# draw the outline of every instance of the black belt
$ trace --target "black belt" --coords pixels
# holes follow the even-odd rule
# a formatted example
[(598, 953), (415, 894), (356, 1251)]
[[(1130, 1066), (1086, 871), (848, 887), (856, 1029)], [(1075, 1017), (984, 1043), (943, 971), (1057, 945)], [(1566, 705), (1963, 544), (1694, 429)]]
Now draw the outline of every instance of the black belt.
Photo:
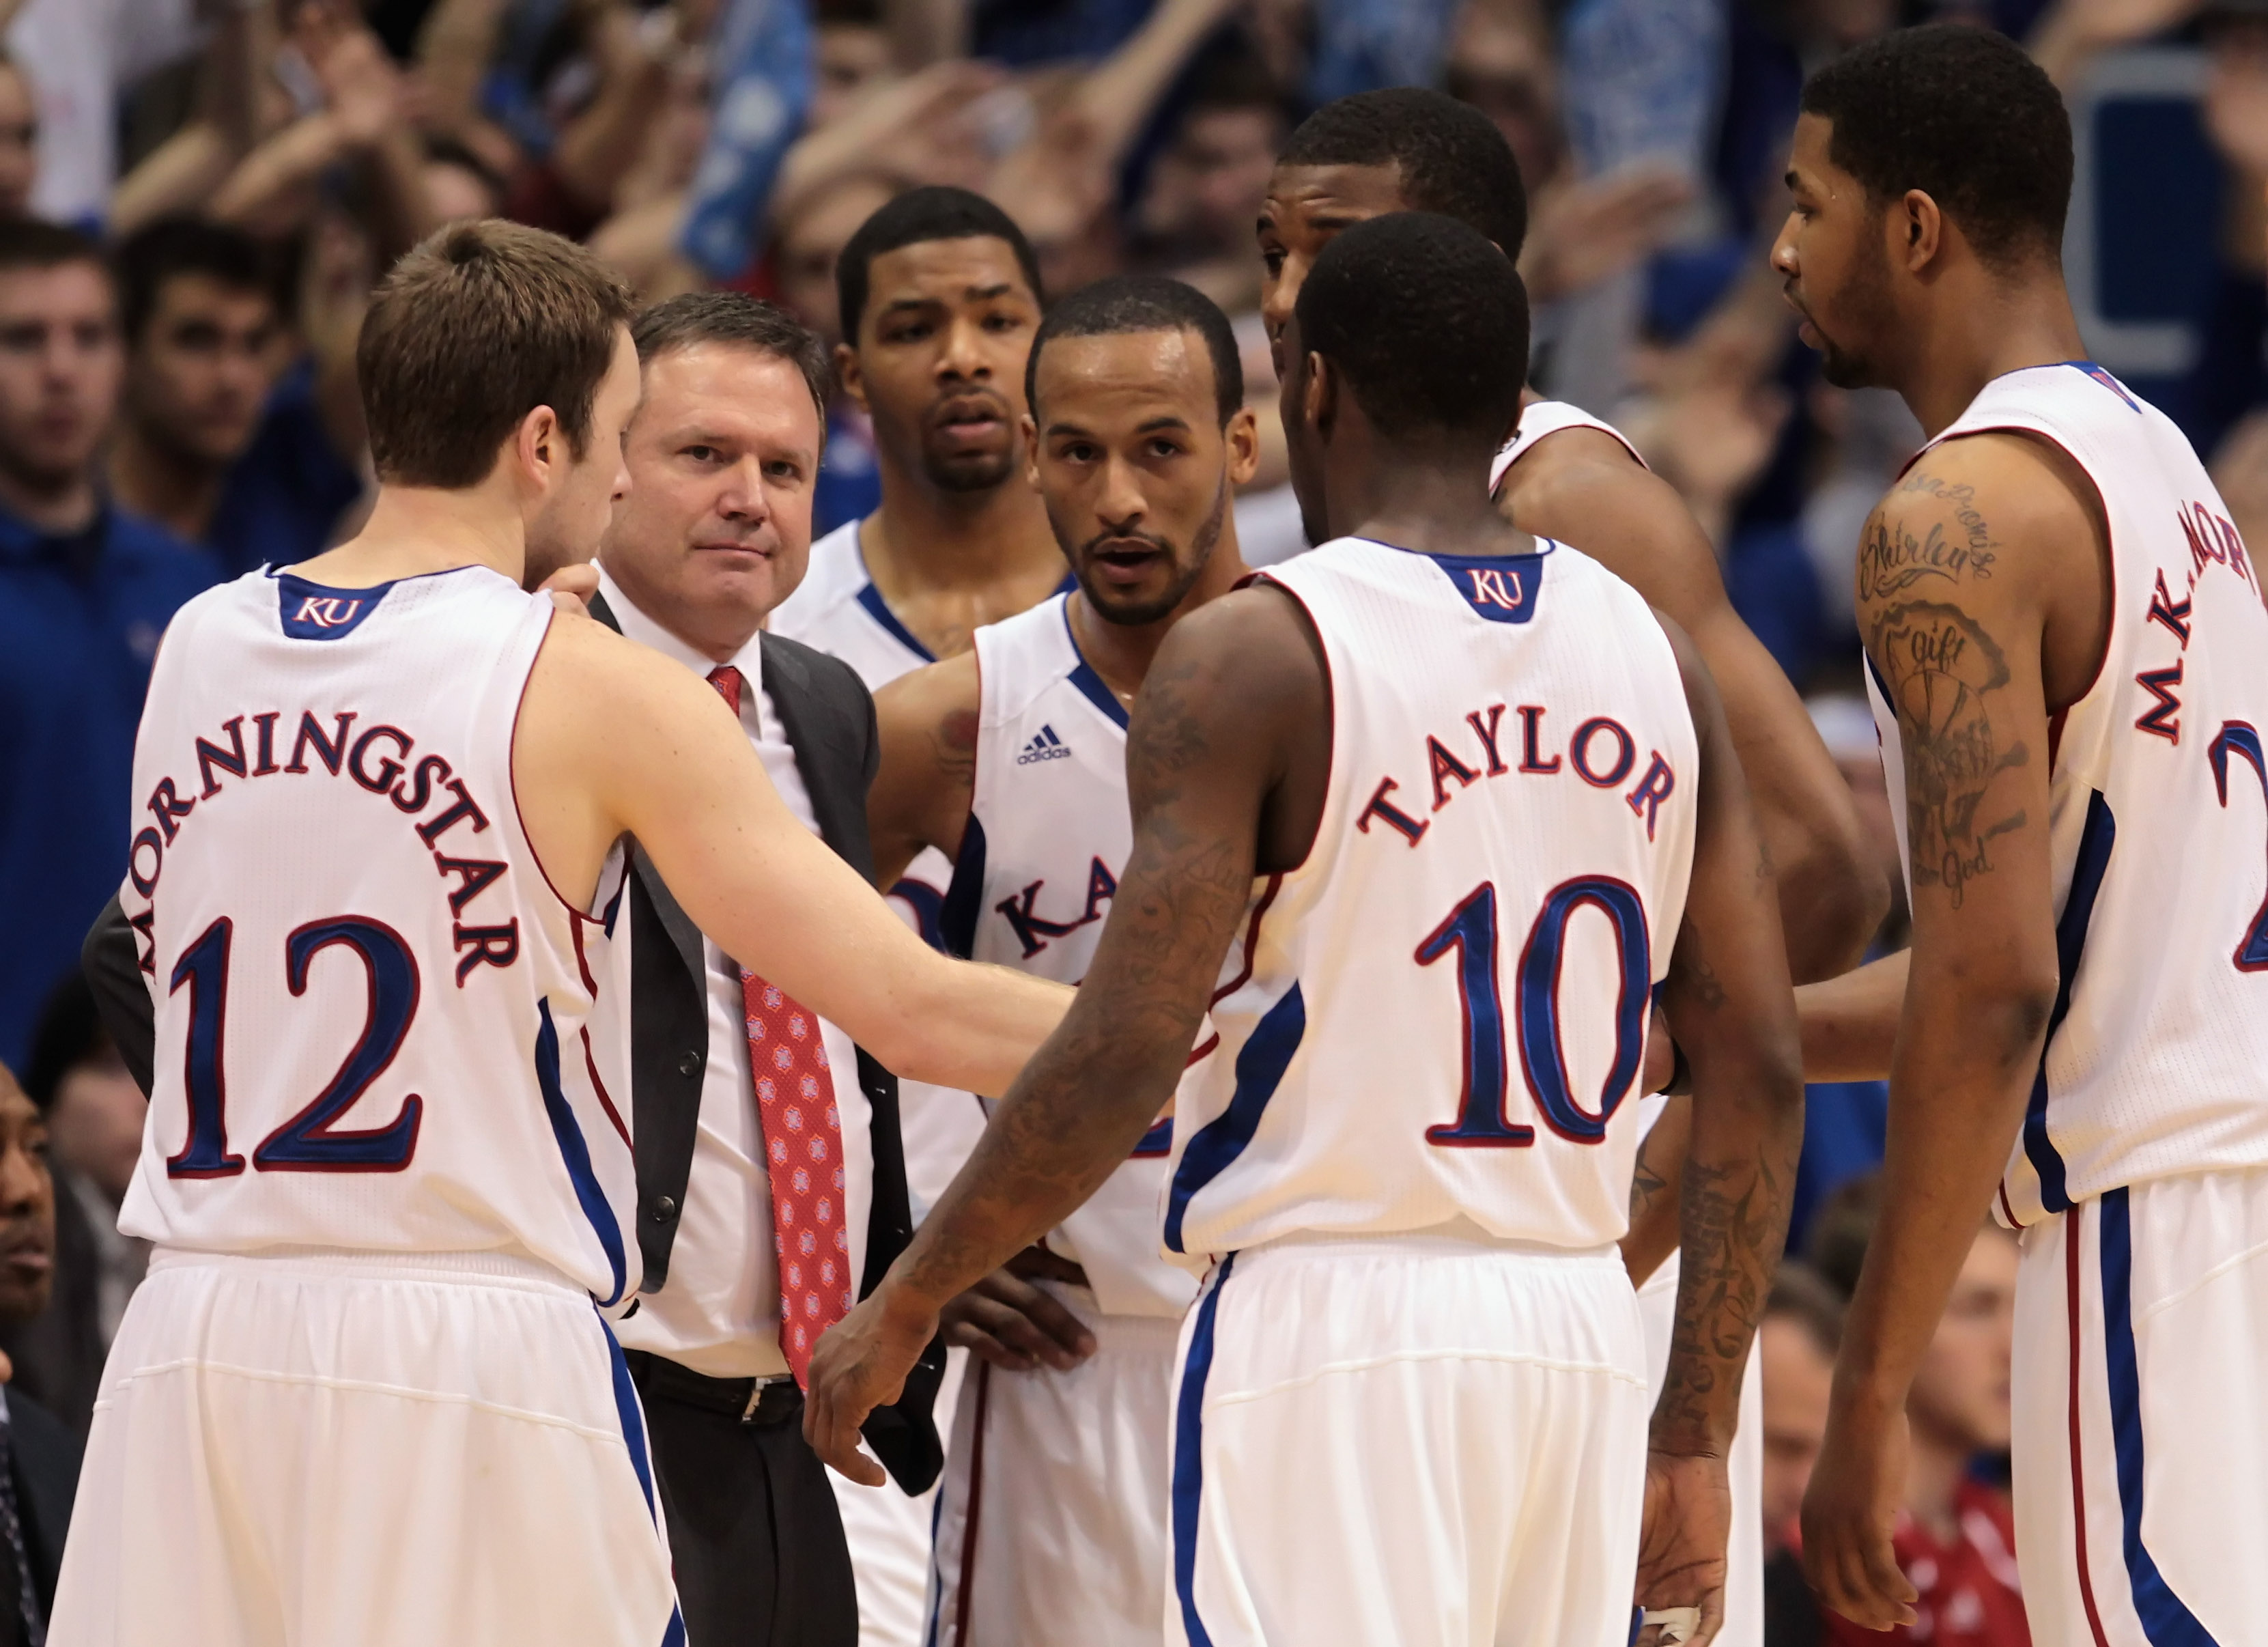
[(623, 1354), (634, 1383), (644, 1399), (664, 1398), (700, 1409), (725, 1414), (745, 1423), (768, 1425), (781, 1423), (799, 1414), (803, 1405), (803, 1393), (792, 1377), (722, 1378), (703, 1375), (666, 1358), (643, 1351), (626, 1350)]

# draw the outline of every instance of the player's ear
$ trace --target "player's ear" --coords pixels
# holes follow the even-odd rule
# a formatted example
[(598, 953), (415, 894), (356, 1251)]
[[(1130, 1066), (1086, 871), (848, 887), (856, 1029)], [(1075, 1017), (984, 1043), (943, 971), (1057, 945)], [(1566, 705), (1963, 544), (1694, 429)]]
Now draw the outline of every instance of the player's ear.
[(1305, 379), (1302, 398), (1303, 421), (1314, 429), (1318, 438), (1328, 439), (1335, 422), (1339, 388), (1335, 366), (1323, 356), (1312, 351), (1305, 356)]
[(1019, 422), (1025, 458), (1025, 470), (1027, 482), (1035, 492), (1041, 490), (1039, 466), (1039, 440), (1035, 417), (1028, 411), (1020, 417)]
[(509, 445), (509, 453), (522, 476), (540, 487), (547, 485), (556, 474), (556, 468), (568, 456), (566, 439), (555, 410), (541, 404), (523, 416)]
[(1260, 441), (1257, 416), (1249, 405), (1238, 408), (1232, 415), (1224, 432), (1227, 459), (1226, 472), (1230, 485), (1241, 488), (1251, 480), (1259, 465)]
[(1907, 271), (1918, 273), (1938, 256), (1947, 225), (1935, 199), (1922, 190), (1908, 190), (1891, 214), (1898, 243), (1894, 253)]
[(863, 410), (870, 410), (864, 387), (863, 377), (856, 351), (846, 343), (836, 344), (834, 357), (837, 376), (846, 395)]

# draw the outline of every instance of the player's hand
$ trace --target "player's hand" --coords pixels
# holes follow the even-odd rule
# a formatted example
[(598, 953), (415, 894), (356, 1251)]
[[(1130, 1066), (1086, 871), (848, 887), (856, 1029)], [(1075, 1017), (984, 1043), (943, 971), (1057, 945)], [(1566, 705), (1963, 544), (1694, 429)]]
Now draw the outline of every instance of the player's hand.
[[(1699, 1628), (1682, 1639), (1692, 1647), (1704, 1647), (1716, 1636), (1722, 1623), (1732, 1504), (1725, 1458), (1712, 1454), (1676, 1454), (1648, 1451), (1636, 1599), (1640, 1608), (1651, 1611), (1697, 1607)], [(1638, 1647), (1651, 1647), (1662, 1637), (1658, 1627), (1650, 1626), (1637, 1637)]]
[(1878, 1416), (1854, 1414), (1838, 1400), (1831, 1411), (1827, 1437), (1814, 1469), (1802, 1508), (1803, 1566), (1822, 1602), (1854, 1623), (1876, 1631), (1914, 1623), (1917, 1592), (1897, 1564), (1891, 1540), (1904, 1495), (1911, 1438), (1902, 1407)]
[(1079, 1318), (1049, 1292), (1033, 1284), (1026, 1276), (1042, 1277), (1072, 1267), (1043, 1249), (1031, 1248), (947, 1304), (939, 1316), (947, 1345), (964, 1348), (990, 1364), (1008, 1370), (1029, 1371), (1042, 1364), (1066, 1372), (1094, 1354), (1097, 1342)]
[(873, 1293), (820, 1338), (808, 1369), (804, 1421), (805, 1439), (828, 1465), (847, 1478), (868, 1486), (883, 1486), (887, 1473), (860, 1448), (860, 1429), (873, 1409), (899, 1399), (908, 1373), (936, 1331), (938, 1317), (887, 1279)]
[(595, 565), (585, 562), (564, 565), (551, 573), (538, 587), (538, 592), (549, 594), (557, 609), (578, 616), (587, 616), (588, 602), (599, 589), (598, 572)]

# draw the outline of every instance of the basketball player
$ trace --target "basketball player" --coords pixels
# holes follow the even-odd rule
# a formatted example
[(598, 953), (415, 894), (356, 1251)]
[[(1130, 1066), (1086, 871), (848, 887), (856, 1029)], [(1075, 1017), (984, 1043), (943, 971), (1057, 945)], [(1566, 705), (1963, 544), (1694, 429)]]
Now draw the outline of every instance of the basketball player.
[[(1158, 646), (1180, 617), (1230, 590), (1243, 575), (1229, 499), (1257, 464), (1257, 434), (1229, 321), (1210, 299), (1181, 282), (1123, 277), (1091, 284), (1051, 309), (1032, 347), (1025, 448), (1078, 590), (976, 632), (974, 651), (902, 677), (877, 697), (883, 755), (869, 807), (882, 869), (933, 846), (957, 862), (945, 916), (949, 947), (1073, 984), (1086, 974), (1131, 843), (1125, 770), (1128, 707)], [(982, 1361), (961, 1400), (938, 1517), (933, 1641), (943, 1646), (1062, 1640), (1099, 1647), (1154, 1647), (1164, 1629), (1172, 1372), (1180, 1322), (1197, 1290), (1192, 1278), (1160, 1258), (1156, 1223), (1172, 1125), (1162, 1119), (1065, 1224), (955, 1301), (946, 1312), (948, 1341), (967, 1344)]]
[[(1285, 335), (1284, 421), (1314, 550), (1180, 621), (1158, 650), (1128, 730), (1134, 846), (1072, 1014), (1005, 1101), (973, 1158), (881, 1288), (820, 1344), (806, 1427), (836, 1467), (865, 1469), (850, 1444), (862, 1413), (895, 1386), (950, 1298), (1072, 1209), (1122, 1162), (1180, 1080), (1163, 1240), (1211, 1273), (1182, 1332), (1173, 1459), (1171, 1643), (1614, 1643), (1631, 1637), (1631, 1596), (1706, 1641), (1720, 1617), (1727, 1518), (1725, 1459), (1750, 1338), (1781, 1237), (1801, 1116), (1794, 1021), (1771, 876), (1714, 691), (1681, 633), (1580, 550), (1519, 533), (1488, 500), (1486, 466), (1516, 411), (1528, 335), (1525, 292), (1498, 249), (1450, 218), (1404, 213), (1353, 227), (1320, 255)], [(1620, 1256), (1636, 1132), (1628, 1115), (1653, 988), (1688, 1043), (1696, 1082), (1678, 1333), (1648, 1449), (1641, 1329)]]
[[(1528, 392), (1514, 437), (1495, 456), (1489, 478), (1506, 518), (1530, 533), (1580, 544), (1686, 630), (1717, 683), (1776, 869), (1788, 958), (1797, 979), (1824, 979), (1854, 964), (1887, 905), (1887, 890), (1867, 866), (1851, 795), (1792, 686), (1727, 601), (1712, 547), (1673, 488), (1649, 471), (1621, 433), (1585, 411)], [(1354, 94), (1325, 105), (1295, 130), (1278, 161), (1259, 224), (1265, 317), (1273, 333), (1287, 323), (1313, 259), (1345, 226), (1386, 212), (1418, 209), (1458, 217), (1518, 260), (1528, 212), (1517, 161), (1498, 130), (1476, 110), (1435, 91), (1403, 88)], [(1677, 1284), (1675, 1163), (1683, 1148), (1685, 1104), (1649, 1098), (1639, 1113), (1643, 1139), (1626, 1257), (1638, 1282), (1653, 1377), (1666, 1367)], [(1764, 1622), (1761, 1524), (1761, 1379), (1751, 1375), (1734, 1463), (1736, 1516), (1725, 1640), (1728, 1647), (1761, 1647)]]
[[(139, 739), (125, 914), (144, 937), (158, 1042), (149, 1123), (121, 1229), (157, 1244), (107, 1366), (50, 1637), (60, 1647), (138, 1643), (681, 1642), (637, 1403), (606, 1320), (635, 1289), (634, 1177), (622, 1110), (627, 1009), (608, 947), (631, 831), (700, 924), (750, 964), (749, 1016), (772, 1016), (778, 1076), (815, 1090), (825, 1067), (803, 1024), (820, 1012), (900, 1066), (997, 1091), (1060, 1014), (1048, 985), (937, 957), (785, 809), (732, 718), (702, 681), (521, 587), (593, 549), (623, 486), (621, 435), (639, 392), (626, 292), (577, 247), (525, 227), (479, 222), (446, 229), (401, 262), (371, 304), (357, 360), (380, 493), (362, 534), (312, 561), (216, 588), (182, 609), (166, 639)], [(806, 1116), (818, 1174), (834, 1117)], [(843, 1234), (821, 1185), (814, 1232)]]
[[(1021, 428), (1027, 358), (1042, 314), (1038, 263), (1020, 229), (990, 201), (958, 188), (923, 188), (903, 194), (875, 211), (846, 244), (836, 267), (843, 340), (836, 352), (846, 392), (872, 415), (881, 484), (881, 506), (814, 543), (804, 583), (770, 617), (772, 631), (847, 661), (872, 691), (939, 659), (966, 654), (975, 628), (1027, 609), (1066, 584), (1064, 564), (1040, 501), (1026, 483)], [(932, 1503), (888, 1490), (870, 1493), (834, 1477), (857, 1569), (863, 1633), (877, 1647), (915, 1647), (921, 1636), (931, 1562)], [(983, 1128), (983, 1110), (967, 1092), (904, 1080), (900, 1091), (909, 1198), (918, 1219), (957, 1171)], [(903, 913), (934, 943), (952, 860), (929, 850), (882, 882)], [(948, 1423), (964, 1356), (954, 1355), (937, 1403), (939, 1424)]]
[(2059, 268), (2073, 159), (2069, 120), (2050, 80), (2014, 44), (1984, 30), (1936, 26), (1895, 33), (1828, 64), (1806, 84), (1788, 178), (1794, 201), (1773, 260), (1831, 382), (1896, 388), (1930, 439), (1868, 521), (1856, 558), (1859, 624), (1907, 865), (1914, 930), (1890, 1065), (1891, 1118), (1882, 1210), (1842, 1341), (1827, 1440), (1805, 1504), (1805, 1565), (1829, 1605), (1875, 1629), (1914, 1617), (1889, 1541), (1904, 1480), (1906, 1394), (1985, 1205), (2022, 1231), (2014, 1370), (2018, 1556), (2035, 1640), (2100, 1646), (2261, 1641), (2258, 1562), (2268, 1539), (2268, 906), (2263, 904), (2268, 626), (2257, 573), (2200, 462), (2171, 422), (2087, 358)]

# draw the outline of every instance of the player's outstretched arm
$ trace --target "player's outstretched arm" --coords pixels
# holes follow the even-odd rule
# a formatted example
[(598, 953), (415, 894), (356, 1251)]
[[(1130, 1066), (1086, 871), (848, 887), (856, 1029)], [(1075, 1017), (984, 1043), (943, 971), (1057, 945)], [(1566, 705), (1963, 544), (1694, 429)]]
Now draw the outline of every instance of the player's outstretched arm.
[(1898, 950), (1838, 977), (1800, 986), (1796, 990), (1806, 1080), (1815, 1082), (1883, 1081), (1889, 1076), (1909, 971), (1911, 950)]
[(945, 1304), (1077, 1208), (1129, 1154), (1172, 1094), (1195, 1039), (1224, 956), (1248, 909), (1261, 833), (1295, 749), (1329, 722), (1327, 685), (1304, 619), (1284, 595), (1263, 587), (1228, 595), (1180, 621), (1161, 646), (1131, 713), (1127, 756), (1133, 845), (1094, 956), (1071, 1010), (999, 1106), (978, 1146), (879, 1289), (821, 1340), (809, 1375), (805, 1433), (825, 1460), (855, 1480), (880, 1479), (858, 1453), (858, 1429), (873, 1407), (893, 1399)]
[(894, 886), (919, 852), (932, 846), (956, 857), (973, 801), (980, 689), (976, 654), (972, 652), (909, 672), (874, 693), (880, 760), (868, 797), (868, 816), (878, 886)]
[(1888, 907), (1889, 891), (1867, 861), (1855, 803), (1790, 682), (1730, 605), (1710, 542), (1671, 485), (1636, 463), (1616, 440), (1602, 432), (1575, 428), (1554, 434), (1514, 469), (1549, 460), (1549, 469), (1504, 491), (1520, 505), (1516, 523), (1524, 529), (1571, 543), (1605, 565), (1686, 631), (1722, 698), (1777, 875), (1789, 963), (1799, 981), (1829, 978), (1855, 964)]
[(607, 853), (623, 832), (636, 835), (691, 919), (725, 951), (847, 1032), (887, 1065), (908, 1076), (984, 1091), (1002, 1091), (1060, 1018), (1071, 992), (1026, 974), (949, 960), (923, 944), (858, 875), (792, 817), (725, 705), (697, 677), (584, 618), (557, 614), (529, 682), (514, 739), (514, 781), (526, 830), (562, 895), (587, 903)]
[[(1894, 1053), (1882, 1203), (1838, 1356), (1828, 1437), (1804, 1505), (1804, 1565), (1823, 1601), (1856, 1623), (1876, 1629), (1913, 1621), (1913, 1592), (1894, 1561), (1890, 1534), (1904, 1493), (1906, 1392), (2016, 1136), (2058, 985), (2049, 853), (2049, 734), (2042, 661), (2050, 595), (2058, 580), (2081, 587), (2088, 562), (2066, 565), (2071, 550), (2088, 557), (2096, 535), (2083, 507), (2020, 439), (1986, 436), (1955, 441), (1930, 451), (1881, 502), (1869, 521), (1859, 594), (1861, 635), (1897, 713), (1907, 788), (1914, 934)], [(1897, 547), (1981, 536), (1996, 549), (1949, 572)]]
[(1652, 1425), (1638, 1599), (1646, 1609), (1700, 1608), (1697, 1643), (1711, 1639), (1721, 1620), (1730, 1510), (1727, 1465), (1749, 1348), (1782, 1248), (1801, 1137), (1802, 1095), (1798, 1035), (1773, 876), (1719, 698), (1695, 648), (1673, 622), (1663, 621), (1681, 666), (1699, 744), (1697, 831), (1689, 896), (1660, 1001), (1691, 1068), (1692, 1098), (1680, 1200), (1682, 1259), (1669, 1358)]

